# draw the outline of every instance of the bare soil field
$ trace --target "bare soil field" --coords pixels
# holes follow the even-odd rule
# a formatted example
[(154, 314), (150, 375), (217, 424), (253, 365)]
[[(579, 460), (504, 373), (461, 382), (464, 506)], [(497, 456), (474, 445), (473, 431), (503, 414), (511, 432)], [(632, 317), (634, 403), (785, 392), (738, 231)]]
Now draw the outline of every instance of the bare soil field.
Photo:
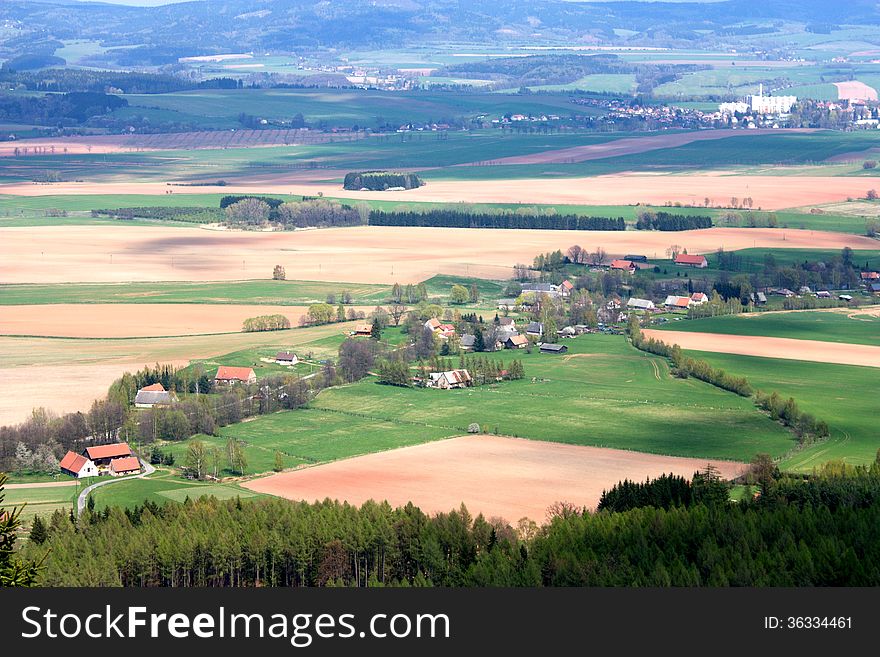
[[(245, 483), (245, 488), (294, 500), (318, 501), (328, 498), (359, 505), (369, 500), (386, 500), (394, 507), (411, 502), (429, 514), (451, 511), (464, 503), (473, 515), (481, 513), (488, 518), (499, 517), (515, 524), (523, 516), (543, 524), (549, 506), (561, 500), (594, 509), (603, 491), (624, 479), (639, 480), (669, 472), (689, 477), (697, 470), (706, 466), (706, 461), (617, 450), (493, 436), (468, 436), (397, 449), (275, 475)], [(746, 464), (714, 461), (724, 478), (733, 478), (744, 471)]]
[[(134, 371), (159, 362), (183, 367), (195, 359), (207, 359), (244, 349), (264, 347), (270, 350), (300, 350), (313, 351), (323, 357), (335, 354), (335, 348), (323, 348), (309, 344), (350, 328), (355, 322), (344, 324), (332, 324), (289, 331), (187, 336), (176, 338), (146, 338), (126, 340), (76, 340), (42, 337), (16, 337), (0, 336), (0, 425), (18, 423), (27, 418), (33, 408), (44, 407), (56, 413), (87, 411), (93, 400), (104, 396), (110, 384), (127, 371)], [(133, 305), (121, 307), (131, 311)]]
[[(190, 304), (52, 304), (48, 305), (0, 306), (0, 335), (39, 336), (93, 338), (150, 337), (228, 333), (240, 331), (245, 319), (261, 315), (280, 314), (288, 318), (294, 328), (299, 325), (299, 318), (307, 313), (307, 306), (226, 305)], [(372, 307), (352, 307), (356, 310), (371, 311)]]
[(838, 98), (842, 100), (844, 99), (851, 100), (878, 100), (878, 93), (874, 88), (862, 82), (852, 81), (838, 82), (834, 83), (838, 90)]
[[(10, 368), (0, 367), (0, 426), (23, 422), (30, 414), (32, 409), (42, 407), (60, 415), (69, 412), (81, 411), (87, 412), (94, 400), (105, 395), (111, 383), (127, 371), (136, 371), (151, 361), (137, 362), (118, 361), (113, 363), (82, 365), (68, 365), (57, 361), (50, 364)], [(186, 365), (184, 361), (171, 361), (175, 365)]]
[(674, 331), (644, 330), (645, 335), (672, 344), (677, 344), (685, 349), (712, 352), (839, 364), (880, 367), (880, 347), (876, 346), (773, 337), (683, 332)]
[(270, 278), (274, 265), (283, 264), (289, 277), (303, 280), (328, 281), (350, 280), (365, 283), (419, 282), (439, 273), (500, 279), (509, 277), (515, 262), (530, 262), (537, 253), (566, 248), (577, 242), (589, 247), (602, 246), (612, 257), (635, 252), (662, 259), (671, 243), (680, 245), (692, 253), (710, 253), (722, 247), (727, 250), (754, 247), (851, 249), (876, 249), (876, 240), (844, 233), (756, 228), (718, 228), (670, 233), (651, 231), (596, 231), (510, 230), (371, 226), (288, 232), (212, 231), (192, 227), (82, 226), (1, 228), (0, 237), (6, 256), (0, 264), (0, 283), (27, 283), (164, 281), (208, 281)]
[(606, 143), (551, 150), (522, 156), (514, 156), (492, 160), (488, 163), (495, 165), (546, 164), (557, 163), (571, 163), (646, 152), (654, 150), (678, 147), (694, 142), (746, 136), (776, 134), (786, 134), (794, 132), (816, 132), (812, 129), (775, 130), (771, 129), (758, 129), (754, 130), (715, 130), (699, 132), (674, 133), (652, 136), (625, 138)]
[[(293, 180), (289, 173), (255, 182), (230, 184), (225, 186), (173, 186), (160, 182), (118, 182), (9, 183), (0, 185), (0, 194), (16, 196), (74, 195), (118, 195), (127, 194), (164, 195), (171, 189), (174, 194), (198, 193), (247, 194), (289, 194), (375, 200), (449, 203), (453, 202), (542, 204), (551, 200), (557, 204), (590, 205), (625, 205), (639, 203), (663, 205), (669, 202), (702, 207), (707, 197), (712, 205), (727, 205), (732, 197), (753, 199), (755, 209), (772, 210), (846, 201), (850, 197), (863, 197), (871, 186), (870, 181), (860, 177), (795, 175), (787, 176), (761, 175), (739, 175), (715, 172), (691, 175), (632, 173), (576, 178), (542, 178), (486, 180), (435, 180), (417, 189), (376, 192), (342, 189), (339, 184), (316, 182), (306, 183)], [(326, 178), (328, 172), (318, 169), (314, 179)]]
[(104, 135), (31, 139), (5, 142), (0, 142), (0, 157), (14, 157), (17, 149), (21, 155), (27, 148), (27, 153), (61, 154), (108, 153), (173, 150), (217, 149), (324, 143), (343, 140), (348, 141), (364, 138), (360, 135), (347, 135), (343, 137), (315, 132), (292, 129), (288, 130), (259, 130), (211, 131), (134, 135)]

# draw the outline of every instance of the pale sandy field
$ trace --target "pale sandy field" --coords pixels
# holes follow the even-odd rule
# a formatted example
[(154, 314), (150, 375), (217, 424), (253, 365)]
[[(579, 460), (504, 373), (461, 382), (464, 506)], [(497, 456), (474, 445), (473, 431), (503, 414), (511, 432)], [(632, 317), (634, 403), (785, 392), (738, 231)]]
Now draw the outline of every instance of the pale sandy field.
[(643, 330), (644, 335), (672, 344), (679, 344), (683, 349), (753, 356), (874, 367), (880, 367), (880, 347), (867, 345), (840, 343), (786, 338), (656, 330)]
[(715, 140), (738, 137), (759, 135), (816, 132), (812, 129), (756, 129), (754, 130), (710, 130), (699, 132), (672, 133), (619, 139), (604, 143), (572, 147), (519, 156), (514, 156), (490, 160), (493, 165), (544, 164), (555, 163), (571, 163), (639, 153), (655, 150), (676, 147), (699, 141)]
[[(16, 335), (93, 338), (148, 337), (226, 333), (240, 331), (245, 319), (262, 315), (281, 314), (289, 319), (293, 327), (299, 326), (299, 318), (308, 312), (307, 306), (296, 306), (180, 304), (47, 304), (28, 306), (24, 305), (0, 306), (0, 335)], [(355, 310), (370, 311), (374, 307), (348, 306)]]
[[(468, 436), (397, 449), (270, 476), (242, 484), (249, 489), (295, 500), (318, 501), (328, 498), (359, 505), (368, 500), (387, 500), (393, 507), (411, 502), (427, 513), (448, 512), (464, 503), (473, 515), (481, 513), (488, 518), (499, 517), (515, 524), (523, 516), (543, 524), (549, 506), (561, 500), (590, 508), (595, 508), (603, 491), (624, 479), (641, 481), (667, 472), (689, 477), (697, 470), (706, 467), (707, 460), (661, 456), (643, 453), (494, 436)], [(746, 465), (734, 462), (712, 461), (726, 479), (742, 474)]]
[(325, 281), (355, 281), (363, 283), (419, 282), (439, 273), (502, 279), (510, 277), (515, 262), (530, 263), (536, 254), (580, 244), (589, 250), (601, 245), (612, 257), (634, 252), (664, 259), (667, 247), (676, 243), (693, 254), (753, 247), (853, 249), (877, 248), (877, 242), (866, 237), (831, 232), (751, 228), (717, 228), (669, 233), (654, 231), (574, 231), (388, 227), (359, 227), (289, 232), (210, 231), (192, 227), (82, 226), (0, 228), (0, 243), (4, 244), (5, 257), (0, 263), (0, 283), (120, 282), (137, 281), (207, 281), (269, 278), (276, 263), (284, 266), (290, 279)]
[[(57, 413), (87, 410), (94, 399), (104, 396), (110, 384), (127, 371), (134, 371), (156, 363), (167, 363), (177, 366), (186, 366), (193, 359), (208, 359), (248, 348), (264, 347), (268, 350), (289, 350), (306, 353), (313, 351), (322, 358), (332, 355), (328, 349), (308, 344), (353, 327), (352, 322), (299, 329), (292, 331), (187, 336), (175, 338), (145, 338), (125, 340), (75, 340), (52, 338), (33, 338), (0, 336), (0, 425), (22, 422), (35, 407), (45, 407)], [(125, 310), (136, 309), (135, 305), (119, 306)]]
[(847, 81), (843, 82), (838, 82), (834, 83), (838, 90), (838, 99), (865, 100), (878, 100), (878, 95), (876, 90), (872, 87), (862, 82), (856, 81)]
[[(731, 198), (752, 198), (755, 209), (772, 210), (843, 201), (851, 197), (863, 197), (872, 185), (870, 180), (858, 177), (830, 176), (808, 176), (738, 175), (716, 172), (684, 175), (635, 173), (576, 178), (549, 178), (451, 181), (438, 179), (413, 190), (376, 192), (343, 190), (337, 183), (304, 183), (291, 179), (289, 183), (268, 177), (262, 181), (222, 186), (181, 186), (170, 188), (165, 182), (66, 182), (46, 184), (28, 183), (0, 184), (0, 194), (20, 196), (130, 194), (163, 195), (171, 188), (175, 194), (195, 193), (324, 195), (329, 197), (399, 201), (545, 204), (622, 205), (638, 203), (662, 205), (668, 202), (701, 206), (707, 197), (712, 205), (728, 205)], [(318, 170), (316, 176), (327, 177), (323, 171)]]

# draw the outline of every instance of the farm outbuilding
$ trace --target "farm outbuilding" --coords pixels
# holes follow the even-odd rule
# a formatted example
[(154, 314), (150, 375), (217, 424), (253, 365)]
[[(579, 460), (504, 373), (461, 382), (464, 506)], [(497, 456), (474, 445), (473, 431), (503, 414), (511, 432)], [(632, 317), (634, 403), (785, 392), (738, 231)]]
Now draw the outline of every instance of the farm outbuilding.
[(540, 346), (540, 352), (550, 354), (562, 354), (568, 352), (568, 347), (564, 345), (552, 343), (545, 343)]
[(708, 267), (708, 262), (704, 255), (677, 254), (674, 261), (676, 265), (683, 266), (688, 266), (698, 268), (704, 268)]
[(87, 457), (69, 450), (61, 460), (59, 465), (62, 472), (71, 476), (78, 478), (97, 476), (98, 472), (96, 465)]
[(277, 364), (290, 366), (298, 364), (298, 358), (296, 354), (288, 351), (283, 352), (279, 352), (276, 354), (274, 359)]

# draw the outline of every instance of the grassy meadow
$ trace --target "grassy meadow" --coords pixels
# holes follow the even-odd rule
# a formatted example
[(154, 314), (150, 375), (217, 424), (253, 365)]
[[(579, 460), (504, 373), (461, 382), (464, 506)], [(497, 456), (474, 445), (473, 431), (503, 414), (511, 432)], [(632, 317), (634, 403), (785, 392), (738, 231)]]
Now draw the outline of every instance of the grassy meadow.
[(877, 433), (877, 418), (880, 413), (880, 404), (873, 392), (876, 388), (878, 377), (877, 368), (840, 365), (703, 352), (692, 352), (697, 356), (735, 375), (746, 376), (755, 387), (767, 392), (778, 391), (781, 395), (794, 397), (800, 408), (827, 422), (833, 433), (829, 440), (793, 453), (781, 462), (784, 469), (806, 472), (828, 460), (842, 459), (851, 464), (865, 464), (873, 461), (880, 446)]
[(775, 313), (754, 313), (714, 317), (663, 325), (659, 328), (681, 331), (788, 338), (880, 346), (880, 317), (854, 308), (840, 311), (806, 311)]

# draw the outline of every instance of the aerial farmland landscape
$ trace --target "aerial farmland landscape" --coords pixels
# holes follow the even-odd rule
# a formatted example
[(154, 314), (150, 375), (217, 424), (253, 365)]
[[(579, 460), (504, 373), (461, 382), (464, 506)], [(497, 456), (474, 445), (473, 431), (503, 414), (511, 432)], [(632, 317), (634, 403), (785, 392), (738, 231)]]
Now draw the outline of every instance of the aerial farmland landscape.
[(819, 3), (649, 2), (387, 2), (310, 3), (303, 0), (200, 0), (192, 3), (7, 0), (0, 8), (0, 502), (0, 529), (16, 549), (0, 553), (0, 585), (165, 587), (404, 586), (822, 587), (880, 585), (880, 72), (880, 12), (868, 1), (830, 7)]

